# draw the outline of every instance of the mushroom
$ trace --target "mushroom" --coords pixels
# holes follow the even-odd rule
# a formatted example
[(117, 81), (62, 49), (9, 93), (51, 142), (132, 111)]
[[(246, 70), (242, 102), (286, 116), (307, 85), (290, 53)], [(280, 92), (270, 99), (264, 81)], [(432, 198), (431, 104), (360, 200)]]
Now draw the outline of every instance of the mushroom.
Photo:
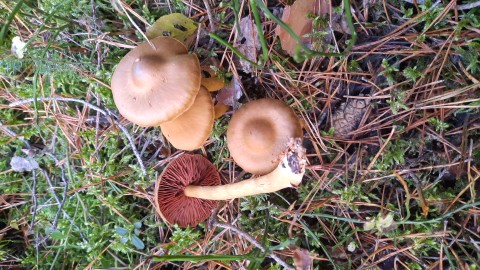
[(216, 202), (212, 200), (205, 200), (186, 196), (183, 191), (188, 185), (216, 186), (220, 184), (220, 178), (217, 169), (209, 160), (198, 154), (185, 154), (170, 162), (164, 170), (156, 183), (154, 203), (159, 214), (170, 224), (177, 224), (182, 227), (195, 226), (200, 222), (206, 219), (211, 214), (211, 210), (216, 206)]
[(280, 100), (272, 99), (259, 99), (248, 103), (235, 112), (229, 124), (227, 131), (227, 145), (231, 155), (235, 162), (246, 171), (251, 173), (260, 175), (268, 173), (275, 169), (279, 161), (279, 157), (285, 149), (285, 145), (289, 142), (291, 138), (298, 138), (302, 137), (302, 130), (301, 125), (293, 110), (287, 105)]
[(207, 89), (202, 86), (194, 101), (193, 105), (189, 109), (174, 120), (160, 124), (161, 129), (163, 134), (175, 148), (183, 150), (193, 150), (201, 147), (205, 142), (209, 136), (213, 127), (215, 113), (212, 99)]
[(112, 77), (111, 85), (114, 101), (121, 115), (130, 121), (141, 126), (156, 126), (164, 122), (170, 121), (176, 118), (188, 109), (193, 103), (200, 88), (201, 76), (199, 60), (195, 54), (188, 54), (187, 48), (180, 42), (172, 38), (166, 37), (158, 37), (150, 41), (155, 48), (144, 42), (125, 55), (116, 68)]
[(158, 213), (169, 223), (185, 227), (189, 225), (194, 226), (206, 219), (215, 206), (217, 200), (225, 200), (254, 195), (273, 192), (289, 187), (297, 187), (301, 182), (305, 171), (306, 161), (305, 150), (302, 145), (300, 138), (290, 140), (282, 153), (281, 160), (273, 171), (269, 174), (235, 183), (224, 185), (219, 185), (220, 181), (215, 167), (206, 159), (199, 155), (183, 155), (173, 161), (166, 167), (156, 183), (154, 200)]

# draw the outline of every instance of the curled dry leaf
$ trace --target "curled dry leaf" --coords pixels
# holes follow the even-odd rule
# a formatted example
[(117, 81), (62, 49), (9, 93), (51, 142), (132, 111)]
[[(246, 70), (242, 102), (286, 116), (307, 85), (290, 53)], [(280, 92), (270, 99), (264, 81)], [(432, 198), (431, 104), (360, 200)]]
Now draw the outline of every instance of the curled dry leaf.
[[(312, 16), (324, 16), (330, 12), (330, 1), (324, 0), (296, 0), (293, 5), (285, 7), (282, 17), (282, 20), (292, 29), (295, 34), (301, 38), (303, 43), (309, 47), (312, 43), (312, 37), (308, 35), (312, 32), (313, 24)], [(292, 38), (288, 32), (278, 25), (275, 32), (279, 37), (282, 47), (289, 55), (293, 56), (297, 45), (296, 41)]]
[[(331, 8), (329, 0), (296, 0), (292, 6), (286, 6), (283, 13), (282, 20), (292, 29), (295, 34), (301, 38), (303, 44), (309, 48), (319, 50), (323, 44), (332, 42), (333, 34), (332, 30), (343, 33), (350, 34), (350, 30), (346, 21), (346, 17), (342, 14), (333, 13), (331, 17), (329, 15)], [(289, 33), (281, 27), (277, 25), (276, 32), (280, 39), (282, 47), (286, 52), (292, 56), (294, 56), (297, 44), (295, 40), (291, 37)], [(331, 19), (328, 25), (322, 25), (319, 20), (315, 24), (313, 18), (327, 18)], [(326, 32), (326, 35), (315, 35), (316, 32)]]
[(229, 106), (236, 107), (237, 101), (241, 98), (243, 94), (242, 90), (243, 86), (242, 87), (241, 79), (236, 76), (234, 76), (231, 81), (229, 85), (226, 86), (218, 92), (217, 97), (216, 95), (217, 102), (222, 103)]
[(339, 108), (335, 112), (332, 117), (332, 121), (334, 129), (334, 136), (340, 138), (347, 139), (351, 137), (351, 133), (358, 128), (360, 122), (368, 108), (370, 101), (366, 99), (351, 99), (345, 103), (341, 104)]
[[(256, 62), (257, 57), (257, 53), (261, 48), (261, 46), (256, 26), (253, 20), (250, 16), (246, 16), (240, 20), (240, 26), (241, 32), (238, 37), (236, 46), (238, 50), (250, 60)], [(244, 72), (249, 73), (253, 71), (252, 67), (250, 63), (244, 60), (240, 59), (240, 64)]]
[(294, 258), (294, 262), (296, 269), (297, 270), (308, 270), (313, 269), (313, 261), (309, 251), (306, 249), (295, 247), (293, 253)]
[(197, 28), (197, 24), (192, 20), (180, 13), (172, 13), (161, 17), (152, 25), (146, 29), (146, 36), (151, 39), (161, 36), (168, 36), (176, 39), (180, 41), (188, 46), (193, 39), (195, 35), (194, 34)]

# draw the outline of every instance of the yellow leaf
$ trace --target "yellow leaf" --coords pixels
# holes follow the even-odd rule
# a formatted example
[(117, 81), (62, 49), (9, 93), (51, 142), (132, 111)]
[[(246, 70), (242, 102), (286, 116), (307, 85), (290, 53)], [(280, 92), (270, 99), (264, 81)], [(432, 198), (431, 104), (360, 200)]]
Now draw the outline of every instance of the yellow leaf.
[(180, 13), (173, 13), (171, 14), (165, 15), (159, 18), (153, 25), (146, 29), (146, 36), (150, 39), (161, 36), (168, 36), (176, 39), (184, 43), (188, 43), (188, 41), (194, 37), (194, 34), (197, 28), (197, 24), (192, 20)]

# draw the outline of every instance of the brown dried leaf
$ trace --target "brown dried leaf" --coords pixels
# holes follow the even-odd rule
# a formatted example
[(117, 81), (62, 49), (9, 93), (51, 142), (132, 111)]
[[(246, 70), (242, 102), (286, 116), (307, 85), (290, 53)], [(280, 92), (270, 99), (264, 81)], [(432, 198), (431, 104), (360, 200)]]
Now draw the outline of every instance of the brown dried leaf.
[(309, 251), (306, 249), (295, 247), (293, 252), (294, 260), (294, 264), (297, 270), (309, 270), (313, 269), (313, 261)]
[(347, 102), (342, 104), (335, 112), (332, 117), (332, 121), (334, 129), (334, 136), (340, 138), (347, 139), (351, 137), (351, 133), (358, 128), (360, 122), (368, 108), (370, 101), (366, 99), (351, 99)]
[[(257, 53), (261, 48), (261, 46), (256, 26), (254, 22), (250, 16), (245, 16), (247, 17), (242, 18), (239, 23), (241, 31), (237, 40), (236, 46), (238, 50), (250, 60), (256, 62), (257, 57)], [(240, 59), (240, 64), (242, 67), (244, 72), (249, 73), (253, 71), (252, 67), (250, 63), (244, 60)]]
[(219, 91), (216, 97), (217, 101), (224, 104), (229, 106), (236, 107), (237, 104), (236, 104), (239, 99), (243, 96), (243, 92), (242, 91), (243, 87), (240, 78), (234, 76), (229, 85), (228, 85)]
[[(293, 5), (285, 7), (282, 19), (286, 24), (288, 24), (295, 34), (301, 38), (303, 43), (309, 45), (313, 42), (311, 37), (306, 37), (304, 36), (312, 32), (312, 21), (309, 17), (309, 15), (318, 16), (325, 16), (330, 11), (330, 1), (326, 0), (296, 0)], [(280, 39), (282, 47), (287, 53), (293, 56), (297, 45), (296, 41), (291, 37), (289, 33), (279, 26), (277, 26), (276, 33)]]

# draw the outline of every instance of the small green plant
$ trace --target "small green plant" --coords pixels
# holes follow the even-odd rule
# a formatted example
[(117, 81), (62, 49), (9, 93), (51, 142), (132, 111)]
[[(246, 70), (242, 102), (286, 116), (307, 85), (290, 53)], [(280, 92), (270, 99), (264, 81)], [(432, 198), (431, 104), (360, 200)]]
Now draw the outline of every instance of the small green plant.
[(383, 71), (379, 73), (381, 74), (379, 75), (383, 75), (386, 77), (388, 85), (393, 85), (396, 83), (396, 79), (398, 71), (399, 71), (398, 67), (395, 66), (397, 65), (391, 65), (388, 61), (388, 60), (384, 58), (381, 65), (382, 65)]
[(450, 125), (449, 124), (442, 121), (437, 118), (430, 118), (429, 120), (428, 118), (428, 123), (432, 124), (434, 127), (435, 131), (440, 132), (442, 132), (449, 128)]
[(413, 67), (408, 67), (403, 70), (403, 74), (405, 77), (406, 78), (415, 82), (420, 78), (424, 78), (425, 77), (417, 68), (417, 66)]
[(466, 65), (466, 69), (474, 74), (480, 74), (480, 40), (478, 41), (469, 42), (466, 48), (462, 47), (457, 47), (456, 50), (463, 58), (464, 61)]
[(129, 242), (134, 245), (136, 249), (141, 250), (145, 248), (145, 245), (142, 240), (138, 237), (140, 234), (140, 230), (142, 226), (142, 222), (134, 222), (133, 224), (133, 228), (131, 229), (130, 230), (122, 227), (115, 227), (115, 230), (118, 236), (120, 237), (119, 242), (123, 244)]
[(186, 249), (196, 243), (196, 242), (200, 235), (200, 231), (195, 231), (191, 228), (190, 227), (186, 228), (181, 228), (177, 226), (179, 225), (174, 225), (173, 227), (174, 231), (172, 232), (172, 236), (170, 237), (170, 241), (175, 244), (173, 244), (166, 247), (166, 250), (168, 250), (170, 255), (180, 254), (184, 249)]
[(362, 192), (362, 185), (358, 184), (352, 184), (352, 185), (344, 187), (343, 189), (337, 189), (332, 191), (333, 195), (334, 194), (340, 195), (340, 199), (345, 202), (348, 206), (354, 210), (358, 210), (358, 206), (356, 206), (353, 202), (360, 201), (370, 202), (370, 198), (365, 194), (367, 193)]
[(402, 91), (392, 91), (391, 96), (391, 97), (387, 102), (390, 106), (391, 110), (393, 114), (398, 114), (400, 110), (407, 110), (410, 108), (405, 104), (405, 100), (406, 92)]
[(379, 160), (374, 164), (374, 168), (381, 170), (393, 169), (396, 165), (400, 165), (405, 163), (405, 155), (411, 146), (410, 142), (404, 140), (398, 139), (400, 140), (390, 141), (381, 154)]

